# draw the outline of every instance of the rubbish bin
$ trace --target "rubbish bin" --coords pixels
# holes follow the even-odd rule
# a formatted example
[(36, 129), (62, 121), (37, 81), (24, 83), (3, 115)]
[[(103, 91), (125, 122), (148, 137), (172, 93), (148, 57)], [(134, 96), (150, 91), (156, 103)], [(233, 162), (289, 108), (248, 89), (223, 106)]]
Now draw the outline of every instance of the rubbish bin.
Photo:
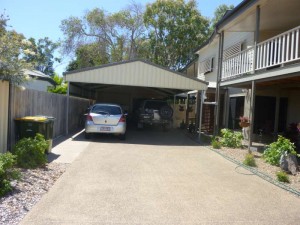
[(52, 149), (53, 133), (54, 122), (55, 118), (54, 117), (44, 116), (25, 116), (27, 117), (17, 118), (15, 119), (17, 127), (16, 132), (17, 136), (17, 140), (24, 138), (33, 137), (31, 138), (35, 137), (36, 133), (38, 133), (42, 134), (49, 143), (49, 146), (45, 153), (50, 153)]

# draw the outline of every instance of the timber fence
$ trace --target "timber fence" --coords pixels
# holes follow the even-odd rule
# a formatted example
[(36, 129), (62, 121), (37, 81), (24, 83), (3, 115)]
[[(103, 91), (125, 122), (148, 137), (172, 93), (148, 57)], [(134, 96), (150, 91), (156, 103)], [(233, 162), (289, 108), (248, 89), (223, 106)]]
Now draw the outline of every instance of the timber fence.
[[(14, 144), (16, 140), (16, 125), (14, 120), (21, 117), (39, 115), (50, 116), (55, 118), (54, 125), (54, 138), (66, 134), (67, 106), (67, 101), (68, 97), (64, 95), (57, 94), (38, 91), (29, 89), (21, 90), (16, 87), (11, 88), (10, 116), (9, 120), (10, 128), (10, 147)], [(82, 119), (86, 109), (89, 107), (89, 100), (81, 98), (70, 96), (69, 101), (69, 108), (68, 125), (69, 131), (73, 131), (83, 127)]]

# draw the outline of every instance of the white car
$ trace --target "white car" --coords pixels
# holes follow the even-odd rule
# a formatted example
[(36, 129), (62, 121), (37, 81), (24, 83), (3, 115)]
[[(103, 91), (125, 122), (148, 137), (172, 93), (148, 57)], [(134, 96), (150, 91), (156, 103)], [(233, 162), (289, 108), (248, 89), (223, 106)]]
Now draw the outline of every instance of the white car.
[(120, 105), (114, 104), (99, 103), (92, 106), (89, 111), (86, 117), (85, 128), (85, 137), (86, 139), (90, 138), (92, 133), (102, 133), (113, 134), (118, 135), (121, 140), (125, 140), (126, 136), (126, 114), (124, 114), (122, 109)]

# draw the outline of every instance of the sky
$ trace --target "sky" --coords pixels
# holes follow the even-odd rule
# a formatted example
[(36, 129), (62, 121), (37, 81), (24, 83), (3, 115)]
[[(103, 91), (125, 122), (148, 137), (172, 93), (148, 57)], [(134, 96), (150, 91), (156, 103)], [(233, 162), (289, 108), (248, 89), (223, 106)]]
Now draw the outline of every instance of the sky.
[[(48, 37), (53, 41), (57, 41), (64, 38), (60, 28), (61, 21), (72, 16), (82, 17), (86, 11), (90, 10), (97, 7), (103, 9), (108, 12), (113, 13), (125, 8), (134, 1), (130, 0), (25, 0), (0, 0), (0, 14), (5, 13), (10, 19), (8, 23), (9, 26), (16, 31), (23, 34), (27, 38), (33, 37), (37, 40), (41, 38)], [(215, 10), (219, 5), (224, 4), (230, 5), (231, 4), (235, 6), (239, 4), (242, 0), (196, 0), (200, 12), (204, 17), (212, 18)], [(61, 64), (56, 64), (55, 67), (56, 72), (61, 76), (67, 66), (70, 59), (63, 57)], [(156, 0), (135, 0), (134, 2), (139, 3), (145, 6), (148, 3), (152, 3)], [(55, 56), (59, 56), (58, 52)]]

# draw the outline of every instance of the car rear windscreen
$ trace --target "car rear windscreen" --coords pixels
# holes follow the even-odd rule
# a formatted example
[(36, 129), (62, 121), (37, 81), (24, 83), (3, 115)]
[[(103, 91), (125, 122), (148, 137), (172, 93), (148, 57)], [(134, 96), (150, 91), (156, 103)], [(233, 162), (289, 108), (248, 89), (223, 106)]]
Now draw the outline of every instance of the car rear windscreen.
[(104, 114), (117, 115), (122, 114), (121, 109), (121, 108), (117, 106), (101, 105), (96, 105), (92, 108), (91, 112), (93, 113)]

